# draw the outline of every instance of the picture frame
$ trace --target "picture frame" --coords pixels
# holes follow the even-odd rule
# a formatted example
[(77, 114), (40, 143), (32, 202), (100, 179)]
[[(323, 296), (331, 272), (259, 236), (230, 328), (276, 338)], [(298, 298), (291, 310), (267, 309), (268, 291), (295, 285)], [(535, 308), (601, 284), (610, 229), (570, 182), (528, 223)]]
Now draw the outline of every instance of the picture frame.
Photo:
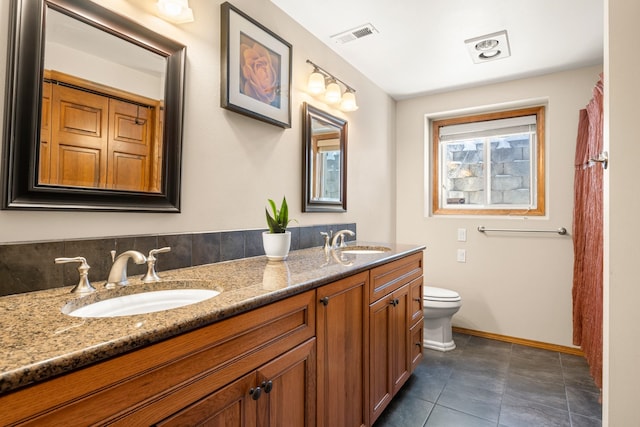
[(291, 86), (292, 64), (292, 45), (229, 3), (225, 2), (221, 6), (221, 107), (234, 112), (283, 128), (291, 128)]

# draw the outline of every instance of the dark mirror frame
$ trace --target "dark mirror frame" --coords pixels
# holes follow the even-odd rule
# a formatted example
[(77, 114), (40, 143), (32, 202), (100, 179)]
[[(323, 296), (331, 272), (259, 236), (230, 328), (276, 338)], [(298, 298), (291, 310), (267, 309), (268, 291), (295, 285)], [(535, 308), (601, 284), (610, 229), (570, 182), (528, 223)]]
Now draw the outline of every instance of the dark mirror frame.
[[(303, 189), (303, 201), (302, 212), (347, 212), (347, 155), (348, 125), (347, 121), (332, 115), (305, 102), (302, 108), (303, 125), (302, 136), (304, 146), (303, 151), (303, 177), (302, 181)], [(340, 182), (340, 197), (338, 201), (314, 200), (310, 186), (312, 179), (313, 146), (312, 139), (313, 134), (312, 123), (314, 119), (327, 123), (340, 129), (340, 143), (341, 159)]]
[[(7, 60), (7, 74), (2, 171), (4, 181), (2, 187), (2, 209), (53, 209), (99, 211), (180, 212), (180, 191), (183, 109), (186, 47), (92, 2), (84, 0), (12, 0), (9, 33), (9, 48)], [(151, 193), (43, 185), (37, 183), (37, 166), (40, 136), (40, 126), (46, 15), (46, 8), (51, 8), (167, 58), (167, 71), (164, 92), (164, 108), (162, 184), (160, 193)]]

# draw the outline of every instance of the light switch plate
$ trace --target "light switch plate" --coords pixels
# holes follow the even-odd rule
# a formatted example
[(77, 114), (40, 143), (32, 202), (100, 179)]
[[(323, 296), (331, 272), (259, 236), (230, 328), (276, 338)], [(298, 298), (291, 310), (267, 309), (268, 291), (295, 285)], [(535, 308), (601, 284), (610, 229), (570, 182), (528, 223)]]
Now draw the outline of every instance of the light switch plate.
[(458, 249), (457, 252), (457, 260), (458, 262), (465, 263), (466, 261), (466, 250), (464, 249)]
[(466, 240), (466, 228), (458, 228), (457, 233), (457, 240), (460, 242), (465, 242)]

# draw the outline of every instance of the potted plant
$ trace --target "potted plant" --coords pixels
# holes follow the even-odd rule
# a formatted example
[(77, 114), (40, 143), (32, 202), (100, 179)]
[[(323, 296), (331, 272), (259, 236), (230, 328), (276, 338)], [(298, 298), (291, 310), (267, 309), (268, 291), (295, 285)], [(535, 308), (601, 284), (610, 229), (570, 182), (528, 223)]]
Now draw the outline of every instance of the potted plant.
[(271, 208), (271, 213), (267, 207), (265, 210), (268, 231), (263, 232), (263, 245), (266, 255), (269, 260), (282, 260), (286, 259), (290, 248), (291, 238), (291, 232), (286, 230), (288, 225), (292, 220), (288, 216), (288, 208), (285, 196), (283, 199), (279, 209), (277, 209), (275, 202), (271, 199), (267, 199)]

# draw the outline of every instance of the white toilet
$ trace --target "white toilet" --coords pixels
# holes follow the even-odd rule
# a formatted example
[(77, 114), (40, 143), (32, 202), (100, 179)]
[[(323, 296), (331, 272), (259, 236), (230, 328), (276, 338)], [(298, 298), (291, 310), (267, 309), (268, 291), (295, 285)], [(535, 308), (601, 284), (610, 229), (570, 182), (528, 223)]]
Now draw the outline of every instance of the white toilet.
[(452, 337), (452, 317), (460, 308), (462, 304), (461, 297), (457, 292), (447, 289), (427, 286), (423, 286), (424, 335), (423, 346), (430, 349), (441, 351), (449, 351), (455, 349), (455, 344)]

